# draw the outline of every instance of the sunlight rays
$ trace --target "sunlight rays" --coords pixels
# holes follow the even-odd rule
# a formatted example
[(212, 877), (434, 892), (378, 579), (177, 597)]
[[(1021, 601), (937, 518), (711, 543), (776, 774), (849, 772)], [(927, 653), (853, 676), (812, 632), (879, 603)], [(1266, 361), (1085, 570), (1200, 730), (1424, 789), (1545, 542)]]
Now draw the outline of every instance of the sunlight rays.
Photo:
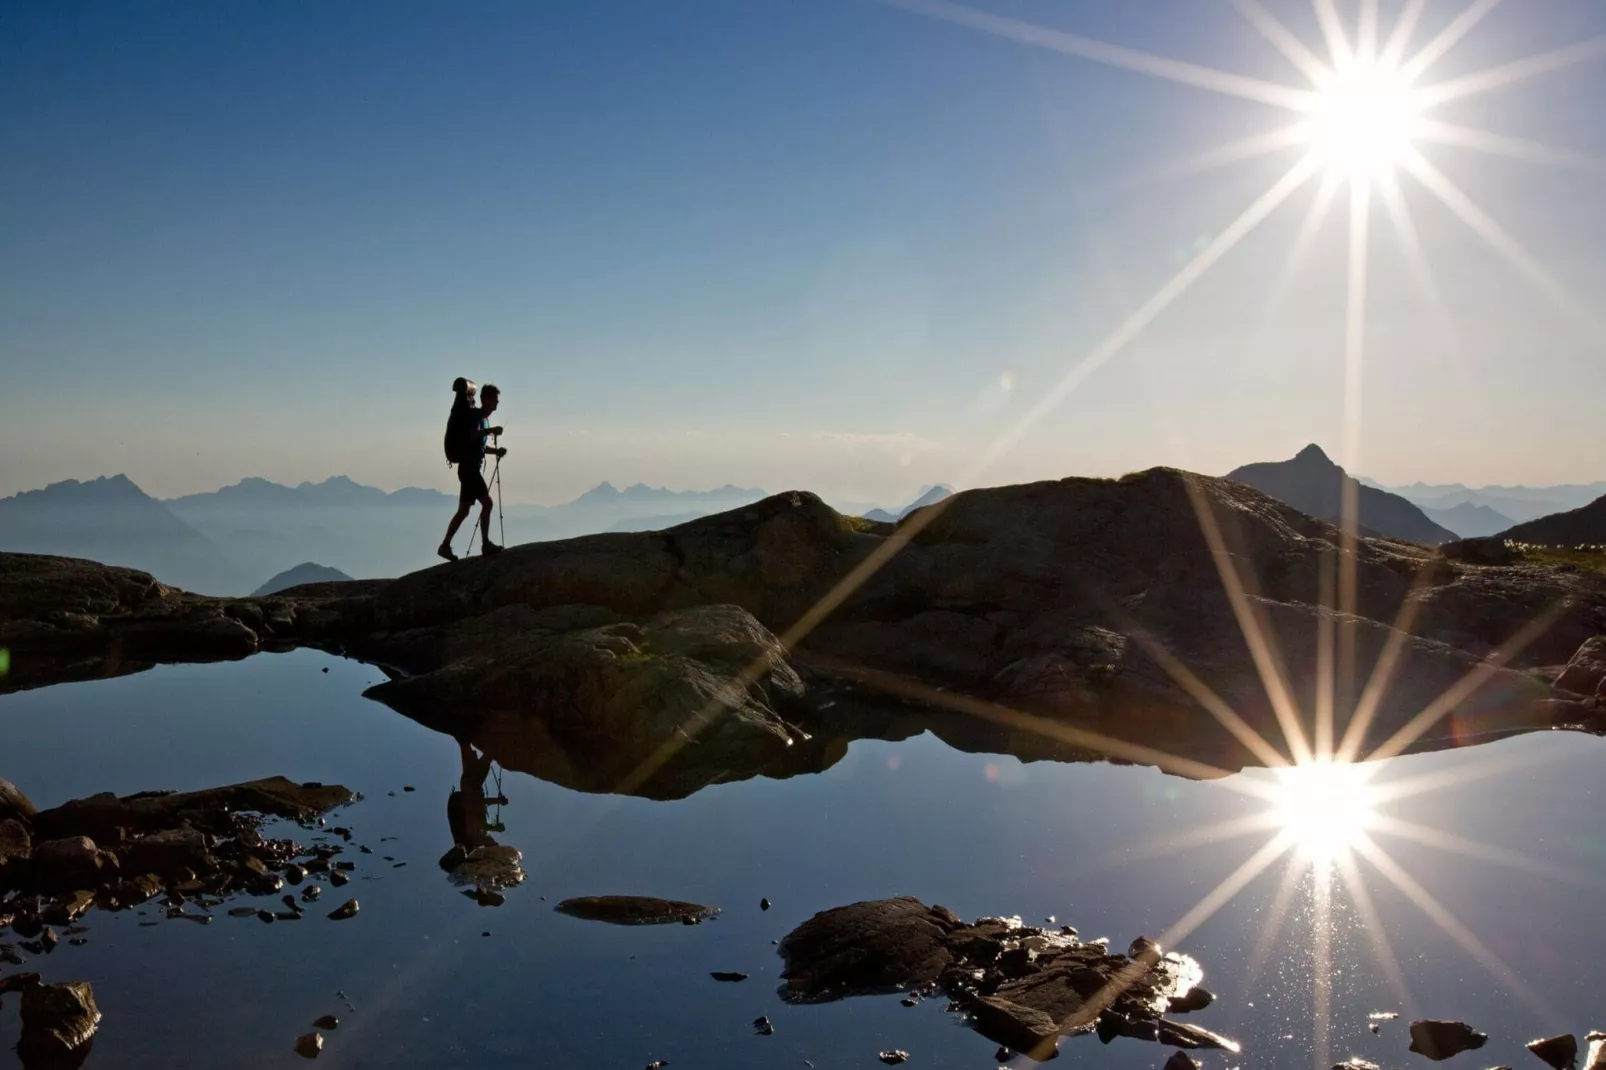
[(1435, 63), (1442, 58), (1464, 37), (1470, 33), (1502, 0), (1474, 0), (1465, 9), (1401, 67), (1402, 74), (1411, 82), (1415, 82)]
[(1229, 0), (1239, 13), (1315, 87), (1320, 86), (1329, 75), (1328, 69), (1316, 55), (1257, 0)]
[(1020, 20), (973, 9), (949, 0), (879, 0), (883, 4), (1025, 44), (1036, 46), (1110, 66), (1252, 101), (1298, 111), (1310, 105), (1310, 93), (1274, 83), (1114, 45)]
[(1395, 67), (1399, 66), (1409, 45), (1411, 38), (1427, 7), (1428, 0), (1408, 0), (1380, 54), (1380, 62), (1388, 66)]
[(1517, 82), (1555, 72), (1580, 63), (1606, 56), (1606, 35), (1599, 35), (1569, 46), (1488, 69), (1426, 88), (1420, 93), (1424, 107), (1433, 107), (1513, 84)]
[(1606, 157), (1554, 147), (1538, 142), (1499, 135), (1478, 129), (1434, 119), (1422, 119), (1418, 125), (1418, 135), (1421, 139), (1452, 147), (1471, 149), (1488, 154), (1537, 164), (1580, 169), (1592, 173), (1606, 172)]

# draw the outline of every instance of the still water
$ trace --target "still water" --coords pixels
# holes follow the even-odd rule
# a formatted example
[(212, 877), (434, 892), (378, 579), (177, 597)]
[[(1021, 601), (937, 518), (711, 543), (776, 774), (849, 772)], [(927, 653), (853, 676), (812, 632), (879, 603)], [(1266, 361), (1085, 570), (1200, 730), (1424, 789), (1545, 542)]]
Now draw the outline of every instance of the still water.
[[(1539, 1034), (1606, 1028), (1606, 929), (1599, 924), (1606, 874), (1602, 739), (1554, 732), (1394, 760), (1371, 783), (1428, 788), (1378, 805), (1382, 821), (1409, 822), (1417, 840), (1375, 826), (1370, 834), (1405, 875), (1405, 889), (1362, 860), (1360, 898), (1301, 851), (1290, 852), (1207, 914), (1197, 907), (1274, 833), (1218, 839), (1208, 830), (1268, 813), (1267, 801), (1234, 788), (1260, 773), (1200, 784), (1139, 767), (1039, 762), (957, 752), (928, 734), (902, 742), (861, 741), (824, 774), (717, 785), (674, 803), (577, 793), (516, 772), (503, 776), (500, 841), (522, 849), (529, 880), (493, 909), (464, 898), (435, 864), (451, 843), (445, 801), (461, 775), (458, 744), (359, 696), (377, 670), (309, 650), (220, 665), (166, 667), (141, 675), (0, 697), (0, 771), (44, 807), (98, 791), (189, 790), (271, 775), (343, 784), (366, 795), (335, 818), (370, 848), (350, 886), (363, 912), (338, 926), (315, 911), (297, 925), (218, 917), (206, 927), (133, 912), (88, 914), (88, 942), (30, 962), (49, 980), (91, 980), (105, 1016), (88, 1067), (303, 1066), (291, 1045), (321, 1014), (341, 1017), (318, 1062), (333, 1067), (640, 1067), (662, 1058), (672, 1067), (878, 1067), (877, 1051), (901, 1047), (914, 1067), (992, 1067), (995, 1045), (957, 1023), (936, 999), (908, 1009), (889, 996), (794, 1008), (778, 1000), (776, 940), (817, 911), (862, 899), (911, 894), (967, 917), (1018, 914), (1031, 924), (1052, 916), (1118, 948), (1193, 915), (1179, 948), (1201, 960), (1217, 1004), (1187, 1019), (1243, 1041), (1243, 1054), (1197, 1053), (1206, 1067), (1309, 1067), (1320, 1054), (1314, 963), (1330, 955), (1328, 1063), (1357, 1053), (1387, 1066), (1411, 1063), (1403, 1021), (1413, 1016), (1461, 1018), (1490, 1034), (1489, 1046), (1450, 1065), (1525, 1064), (1522, 1043)], [(703, 926), (615, 927), (558, 915), (551, 907), (566, 896), (644, 894), (719, 905), (723, 916)], [(1173, 1050), (1137, 1041), (1064, 1040), (1062, 1055), (1114, 1067), (1158, 1067)], [(9, 1058), (19, 1027), (14, 998), (0, 1012), (0, 1066)], [(1267, 935), (1285, 882), (1288, 918), (1275, 939)], [(1373, 1036), (1366, 1021), (1371, 1011), (1402, 1012)], [(711, 970), (747, 972), (744, 983), (714, 983)], [(750, 1022), (769, 1015), (775, 1035), (755, 1036)]]

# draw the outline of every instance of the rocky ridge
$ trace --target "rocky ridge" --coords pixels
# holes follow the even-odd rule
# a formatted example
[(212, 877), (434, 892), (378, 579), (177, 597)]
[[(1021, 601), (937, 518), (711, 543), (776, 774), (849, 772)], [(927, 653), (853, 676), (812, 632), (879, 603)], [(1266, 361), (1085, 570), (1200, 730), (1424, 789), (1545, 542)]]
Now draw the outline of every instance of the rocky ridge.
[[(1267, 759), (1209, 712), (1226, 710), (1286, 753), (1277, 708), (1313, 709), (1319, 638), (1336, 633), (1355, 654), (1355, 692), (1388, 650), (1398, 655), (1366, 739), (1377, 744), (1470, 674), (1474, 681), (1422, 742), (1595, 721), (1591, 697), (1548, 684), (1586, 641), (1606, 632), (1606, 577), (1518, 560), (1500, 567), (1451, 559), (1410, 543), (1366, 538), (1357, 546), (1352, 613), (1323, 608), (1341, 557), (1338, 531), (1242, 484), (1158, 468), (1116, 480), (1073, 479), (964, 492), (893, 527), (842, 517), (811, 494), (794, 491), (663, 531), (607, 534), (522, 546), (386, 581), (315, 584), (256, 599), (204, 599), (161, 585), (140, 573), (61, 558), (0, 555), (0, 645), (11, 648), (11, 670), (0, 690), (136, 670), (160, 661), (221, 659), (306, 644), (375, 662), (391, 677), (369, 693), (400, 712), (493, 752), (503, 764), (582, 789), (677, 797), (718, 780), (825, 768), (855, 738), (935, 731), (959, 747), (1012, 752), (1027, 758), (1157, 760), (1143, 745), (1189, 760), (1175, 768), (1198, 776)], [(1533, 634), (1504, 665), (1490, 656), (1534, 621)], [(1245, 630), (1264, 636), (1267, 654), (1255, 656)], [(1356, 695), (1339, 694), (1340, 730)]]

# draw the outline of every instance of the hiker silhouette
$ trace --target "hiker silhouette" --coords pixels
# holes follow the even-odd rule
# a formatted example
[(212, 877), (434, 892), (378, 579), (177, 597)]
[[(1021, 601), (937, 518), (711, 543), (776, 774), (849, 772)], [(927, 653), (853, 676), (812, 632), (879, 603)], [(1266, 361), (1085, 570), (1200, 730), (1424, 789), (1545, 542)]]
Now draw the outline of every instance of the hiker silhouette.
[[(483, 471), (485, 456), (490, 455), (500, 459), (506, 455), (507, 449), (498, 445), (487, 447), (487, 439), (498, 439), (504, 430), (500, 425), (490, 425), (490, 417), (499, 407), (500, 391), (494, 384), (487, 384), (481, 389), (471, 380), (460, 377), (453, 382), (454, 399), (447, 423), (444, 444), (447, 463), (456, 466), (460, 485), (459, 504), (437, 553), (443, 560), (452, 561), (459, 559), (451, 543), (476, 501), (482, 507), (479, 520), (482, 554), (495, 554), (503, 548), (489, 539), (492, 499)], [(476, 392), (480, 403), (475, 405)]]

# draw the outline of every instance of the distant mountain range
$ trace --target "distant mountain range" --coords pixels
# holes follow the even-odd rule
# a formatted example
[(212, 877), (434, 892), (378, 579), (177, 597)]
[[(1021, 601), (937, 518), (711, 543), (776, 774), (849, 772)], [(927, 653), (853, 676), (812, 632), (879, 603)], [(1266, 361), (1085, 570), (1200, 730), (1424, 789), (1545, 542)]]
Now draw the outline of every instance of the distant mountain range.
[[(1545, 486), (1488, 486), (1473, 488), (1460, 484), (1434, 485), (1419, 482), (1404, 486), (1388, 486), (1363, 477), (1361, 483), (1400, 495), (1427, 511), (1453, 509), (1463, 504), (1486, 507), (1517, 523), (1581, 507), (1606, 494), (1606, 481), (1588, 484), (1569, 484)], [(1478, 533), (1467, 531), (1459, 534), (1470, 537)]]
[(879, 508), (871, 509), (860, 513), (865, 519), (887, 523), (896, 523), (917, 509), (935, 503), (952, 496), (953, 490), (948, 484), (922, 485), (914, 501), (895, 512)]
[(81, 557), (147, 571), (161, 581), (196, 592), (221, 595), (241, 592), (243, 580), (241, 569), (213, 541), (148, 495), (123, 474), (86, 481), (68, 480), (0, 500), (0, 550)]
[[(141, 569), (168, 583), (206, 594), (243, 594), (256, 588), (263, 576), (275, 576), (302, 563), (318, 561), (349, 577), (370, 578), (398, 575), (436, 563), (435, 552), (456, 503), (455, 496), (414, 486), (389, 493), (342, 476), (290, 486), (255, 477), (216, 490), (162, 501), (149, 497), (124, 475), (81, 482), (72, 480), (0, 500), (0, 549), (79, 556)], [(620, 490), (605, 482), (563, 506), (505, 505), (506, 540), (511, 543), (565, 538), (620, 527), (626, 531), (665, 526), (747, 504), (766, 496), (764, 490), (731, 486), (684, 492), (639, 484)], [(457, 541), (459, 553), (467, 547), (472, 525), (464, 524)]]
[(1458, 534), (1431, 520), (1420, 508), (1401, 496), (1358, 483), (1318, 447), (1312, 443), (1289, 461), (1254, 463), (1229, 472), (1227, 478), (1247, 484), (1311, 516), (1339, 524), (1346, 486), (1357, 492), (1359, 525), (1365, 531), (1433, 546), (1456, 539)]
[(1521, 542), (1553, 546), (1606, 545), (1606, 495), (1585, 506), (1518, 525), (1502, 533), (1505, 538)]
[(1429, 519), (1463, 538), (1483, 537), (1500, 533), (1513, 525), (1514, 520), (1486, 505), (1463, 502), (1451, 508), (1439, 509), (1421, 506), (1422, 511)]
[(340, 571), (311, 562), (306, 562), (276, 575), (251, 593), (253, 597), (263, 597), (301, 585), (315, 583), (345, 581), (353, 578)]

